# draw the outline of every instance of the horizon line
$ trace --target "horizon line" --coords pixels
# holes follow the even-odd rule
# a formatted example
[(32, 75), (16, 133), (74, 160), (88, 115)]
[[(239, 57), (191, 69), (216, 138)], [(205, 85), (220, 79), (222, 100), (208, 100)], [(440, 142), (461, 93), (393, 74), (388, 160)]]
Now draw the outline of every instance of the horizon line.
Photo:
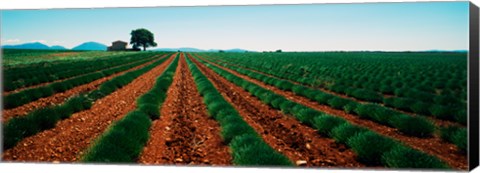
[[(146, 49), (149, 51), (158, 51), (158, 49), (178, 49), (193, 49), (199, 49), (195, 52), (211, 52), (223, 50), (230, 50), (237, 49), (244, 50), (250, 52), (274, 52), (280, 50), (283, 52), (468, 52), (470, 49), (436, 49), (436, 48), (417, 50), (374, 50), (370, 49), (358, 50), (337, 50), (339, 49), (331, 50), (285, 50), (281, 48), (273, 50), (250, 50), (237, 47), (224, 49), (212, 48), (201, 48), (185, 46), (180, 47), (151, 47)], [(106, 44), (94, 41), (87, 41), (79, 44), (71, 48), (68, 48), (60, 44), (49, 44), (36, 41), (32, 42), (28, 42), (16, 44), (7, 44), (5, 45), (0, 42), (0, 49), (12, 49), (35, 50), (70, 50), (85, 43), (98, 43), (108, 47)], [(31, 44), (36, 43), (42, 44), (49, 47), (58, 46), (65, 48), (66, 49), (35, 49), (13, 48), (4, 48), (4, 46), (17, 46), (27, 44)], [(102, 51), (101, 49), (96, 51)], [(126, 44), (129, 45), (131, 44)], [(90, 50), (93, 51), (95, 50)]]

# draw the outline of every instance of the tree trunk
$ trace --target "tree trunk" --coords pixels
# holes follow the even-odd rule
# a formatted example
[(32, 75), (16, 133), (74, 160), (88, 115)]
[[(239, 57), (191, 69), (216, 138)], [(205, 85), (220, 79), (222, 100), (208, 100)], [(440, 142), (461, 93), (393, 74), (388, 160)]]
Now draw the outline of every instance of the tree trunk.
[(143, 51), (146, 51), (146, 46), (143, 46)]

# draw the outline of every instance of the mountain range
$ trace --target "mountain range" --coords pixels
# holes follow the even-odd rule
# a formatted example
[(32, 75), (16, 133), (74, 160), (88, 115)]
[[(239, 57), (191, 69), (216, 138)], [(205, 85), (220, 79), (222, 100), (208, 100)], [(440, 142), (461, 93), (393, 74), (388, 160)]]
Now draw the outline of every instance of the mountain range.
[(27, 43), (18, 45), (6, 45), (2, 46), (2, 48), (13, 49), (32, 49), (49, 50), (66, 50), (66, 48), (62, 46), (55, 45), (50, 47), (46, 45), (39, 42), (35, 42), (31, 43)]
[(462, 53), (466, 53), (469, 51), (467, 50), (440, 50), (435, 49), (431, 50), (427, 50), (423, 52), (451, 52)]
[[(49, 50), (68, 50), (68, 49), (62, 46), (57, 45), (51, 46), (49, 46), (39, 42), (35, 42), (31, 43), (27, 43), (16, 45), (6, 45), (2, 46), (2, 48), (11, 49), (30, 49)], [(94, 42), (86, 42), (72, 48), (72, 50), (103, 50), (103, 51), (107, 50), (107, 46), (100, 43)]]

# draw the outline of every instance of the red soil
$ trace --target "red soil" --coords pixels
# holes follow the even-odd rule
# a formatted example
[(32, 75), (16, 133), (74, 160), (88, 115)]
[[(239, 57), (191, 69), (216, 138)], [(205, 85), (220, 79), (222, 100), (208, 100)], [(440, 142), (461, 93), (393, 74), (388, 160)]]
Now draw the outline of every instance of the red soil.
[[(365, 167), (355, 160), (356, 156), (352, 151), (342, 144), (338, 144), (332, 139), (320, 135), (313, 129), (301, 123), (292, 117), (285, 115), (281, 112), (273, 109), (256, 98), (252, 96), (246, 91), (225, 79), (194, 59), (192, 59), (199, 68), (210, 80), (227, 101), (238, 110), (243, 119), (259, 133), (266, 142), (276, 150), (286, 156), (295, 163), (300, 166), (338, 167)], [(303, 160), (307, 163), (300, 164)]]
[(277, 94), (281, 95), (290, 100), (332, 115), (341, 117), (349, 121), (350, 123), (368, 128), (373, 131), (400, 141), (405, 144), (413, 148), (420, 150), (437, 157), (449, 164), (452, 168), (461, 169), (468, 169), (468, 164), (466, 155), (460, 153), (455, 145), (445, 142), (437, 136), (429, 138), (422, 138), (407, 136), (398, 131), (398, 129), (379, 124), (369, 120), (358, 118), (360, 117), (350, 114), (348, 114), (342, 110), (337, 110), (325, 105), (321, 105), (316, 102), (304, 97), (296, 95), (293, 92), (281, 90), (273, 86), (267, 85), (260, 81), (251, 78), (219, 65), (212, 63), (214, 65), (231, 73), (248, 81), (270, 90)]
[(172, 84), (168, 90), (167, 97), (160, 110), (161, 114), (160, 119), (154, 121), (151, 130), (151, 136), (139, 159), (138, 163), (149, 164), (177, 164), (214, 165), (231, 165), (231, 157), (228, 146), (224, 145), (220, 136), (220, 128), (217, 122), (209, 118), (206, 112), (206, 108), (198, 91), (182, 53), (176, 70)]
[(93, 105), (91, 109), (79, 112), (74, 114), (69, 118), (61, 121), (57, 123), (55, 128), (44, 131), (21, 141), (14, 147), (3, 152), (3, 160), (7, 161), (48, 162), (72, 162), (77, 161), (87, 148), (99, 135), (103, 133), (112, 122), (120, 119), (129, 112), (136, 108), (136, 101), (137, 97), (145, 93), (153, 87), (157, 76), (161, 74), (172, 61), (176, 55), (172, 55), (167, 61), (147, 72), (120, 89), (103, 98), (96, 101)]
[[(100, 85), (109, 80), (117, 76), (119, 76), (130, 71), (136, 70), (141, 68), (152, 63), (159, 58), (155, 58), (157, 59), (151, 61), (135, 67), (106, 77), (101, 78), (89, 83), (83, 85), (77, 86), (71, 89), (64, 92), (58, 93), (48, 97), (38, 99), (38, 100), (31, 102), (15, 108), (3, 110), (2, 113), (2, 122), (5, 122), (14, 117), (27, 115), (28, 113), (32, 111), (40, 108), (58, 104), (62, 103), (69, 98), (76, 95), (87, 92), (97, 89)], [(166, 56), (165, 54), (162, 58)]]

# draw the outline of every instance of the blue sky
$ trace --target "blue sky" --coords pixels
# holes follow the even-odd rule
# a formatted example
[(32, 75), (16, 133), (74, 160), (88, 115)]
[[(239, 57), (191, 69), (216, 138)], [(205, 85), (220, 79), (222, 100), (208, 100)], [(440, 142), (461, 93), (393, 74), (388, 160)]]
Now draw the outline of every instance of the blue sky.
[(145, 28), (153, 32), (159, 47), (192, 47), (204, 49), (221, 49), (240, 48), (257, 51), (281, 49), (287, 51), (372, 50), (398, 51), (409, 50), (429, 50), (434, 49), (451, 50), (468, 49), (468, 2), (422, 2), (420, 3), (385, 3), (339, 4), (248, 6), (194, 7), (123, 8), (85, 9), (27, 10), (9, 10), (1, 11), (1, 38), (2, 44), (18, 44), (36, 41), (42, 42), (48, 45), (61, 45), (71, 48), (84, 42), (93, 41), (109, 45), (112, 41), (119, 40), (129, 41), (131, 29)]

